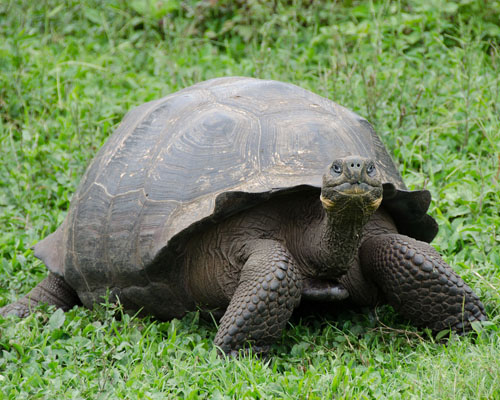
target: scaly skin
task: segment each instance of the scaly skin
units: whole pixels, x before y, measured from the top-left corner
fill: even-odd
[[[382,298],[415,325],[429,328],[435,332],[447,329],[460,333],[471,329],[471,322],[486,320],[485,310],[480,300],[473,292],[429,244],[398,234],[387,234],[373,237],[364,242],[360,250],[360,264],[364,277],[373,283],[379,289]]]
[[[11,315],[15,315],[21,318],[28,316],[40,303],[45,303],[53,305],[66,311],[77,305],[82,305],[75,291],[60,277],[50,272],[48,276],[27,294],[16,302],[0,308],[0,315],[4,316]]]
[[[302,278],[290,254],[280,243],[268,240],[259,242],[259,247],[250,257],[245,264],[241,273],[239,284],[222,319],[214,342],[225,353],[235,353],[249,342],[256,351],[266,351],[268,346],[281,334],[293,311],[300,302],[302,283]]]

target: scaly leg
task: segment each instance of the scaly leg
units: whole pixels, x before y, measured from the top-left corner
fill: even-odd
[[[266,351],[269,345],[279,337],[293,311],[300,301],[302,279],[289,252],[278,242],[263,240],[253,252],[244,265],[241,274],[239,284],[222,319],[214,342],[226,353],[235,353],[249,342],[257,352]]]
[[[383,298],[400,313],[418,326],[428,327],[435,332],[449,328],[460,333],[471,329],[471,322],[486,320],[485,310],[482,303],[476,295],[429,244],[398,234],[387,234],[373,237],[364,242],[360,250],[360,264],[364,277],[378,287]]]
[[[75,305],[80,305],[81,303],[75,291],[60,277],[52,273],[41,282],[26,295],[16,302],[0,308],[0,315],[5,316],[12,314],[22,318],[28,316],[39,303],[45,303],[56,306],[64,311],[71,309]]]

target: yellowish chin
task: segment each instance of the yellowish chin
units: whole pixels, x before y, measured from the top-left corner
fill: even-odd
[[[323,197],[324,196],[320,195],[320,199],[323,205],[326,210],[330,210],[334,208],[335,207],[335,203],[332,201],[328,199]]]

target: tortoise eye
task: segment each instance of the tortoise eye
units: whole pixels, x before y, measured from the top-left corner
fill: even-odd
[[[332,165],[331,170],[336,174],[340,174],[342,171],[342,166],[340,164],[336,163]]]
[[[374,174],[376,169],[374,164],[370,164],[367,168],[367,172],[369,175],[373,175]]]

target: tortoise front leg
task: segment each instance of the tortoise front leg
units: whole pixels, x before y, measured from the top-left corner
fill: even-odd
[[[235,353],[249,342],[257,352],[267,351],[269,345],[279,337],[295,308],[300,302],[302,279],[292,258],[288,251],[278,242],[264,240],[259,242],[256,248],[243,266],[238,286],[222,319],[214,342],[224,353]]]
[[[364,277],[375,284],[379,289],[383,298],[400,313],[418,326],[428,327],[435,332],[450,328],[457,332],[463,332],[471,329],[471,322],[486,320],[485,310],[482,303],[476,295],[429,244],[398,234],[386,234],[373,237],[365,241],[360,250],[360,264]]]
[[[75,305],[82,305],[75,291],[60,277],[52,273],[41,282],[26,295],[16,302],[0,308],[0,315],[4,316],[11,315],[16,315],[22,319],[32,313],[34,308],[40,303],[45,303],[56,306],[64,311],[71,309]]]

